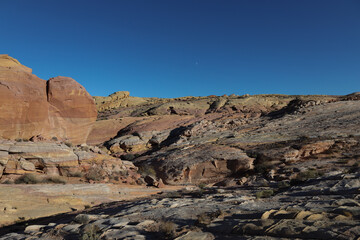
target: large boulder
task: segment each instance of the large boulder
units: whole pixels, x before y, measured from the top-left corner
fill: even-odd
[[[156,173],[156,176],[162,179],[167,184],[174,184],[172,185],[190,183],[194,184],[216,182],[232,175],[253,169],[253,165],[254,159],[249,157],[242,150],[231,147],[214,144],[201,144],[194,146],[186,146],[173,149],[161,150],[150,155],[140,157],[135,160],[135,163],[143,169],[153,167]]]
[[[27,139],[40,134],[46,138],[57,137],[62,139],[66,139],[76,144],[85,142],[93,124],[96,120],[97,114],[94,102],[91,96],[86,92],[85,88],[72,79],[64,77],[58,77],[45,81],[32,74],[32,70],[20,64],[17,60],[12,58],[7,55],[0,55],[0,137],[8,139]]]

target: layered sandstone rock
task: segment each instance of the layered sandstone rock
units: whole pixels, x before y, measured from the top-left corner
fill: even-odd
[[[64,77],[58,77],[45,81],[32,74],[32,70],[20,64],[17,60],[5,55],[0,55],[0,137],[8,139],[27,139],[40,134],[46,138],[50,138],[55,137],[68,140],[76,144],[85,142],[97,115],[93,99],[86,91],[84,87],[79,84],[73,79]]]
[[[17,142],[4,140],[0,140],[0,182],[11,181],[15,180],[25,174],[34,174],[38,175],[42,178],[49,176],[55,176],[84,178],[89,181],[106,182],[116,178],[115,182],[119,182],[135,184],[139,182],[140,175],[137,172],[137,168],[133,163],[110,156],[104,153],[98,147],[90,147],[85,145],[78,147],[70,147],[65,144],[58,142]]]

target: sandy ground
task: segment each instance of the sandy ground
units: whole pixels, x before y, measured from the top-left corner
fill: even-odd
[[[182,187],[168,187],[160,189],[141,186],[106,184],[42,184],[34,185],[30,184],[24,185],[6,185],[2,184],[0,187],[0,225],[7,225],[19,221],[44,217],[56,214],[79,210],[102,203],[108,202],[134,199],[139,197],[143,197],[158,193],[162,191],[170,191],[179,189]]]

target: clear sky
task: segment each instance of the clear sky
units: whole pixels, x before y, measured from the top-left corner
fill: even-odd
[[[204,96],[208,95],[277,93],[288,94],[346,94],[360,90],[360,1],[355,0],[220,0],[32,0],[0,0],[0,53],[8,54],[32,69],[34,74],[46,80],[59,75],[72,77],[83,85],[91,95],[106,96],[116,91],[127,90],[132,96],[155,97]]]

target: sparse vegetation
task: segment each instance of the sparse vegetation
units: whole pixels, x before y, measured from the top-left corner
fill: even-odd
[[[68,142],[64,142],[64,144],[70,148],[74,146],[73,145],[72,143],[67,141]]]

